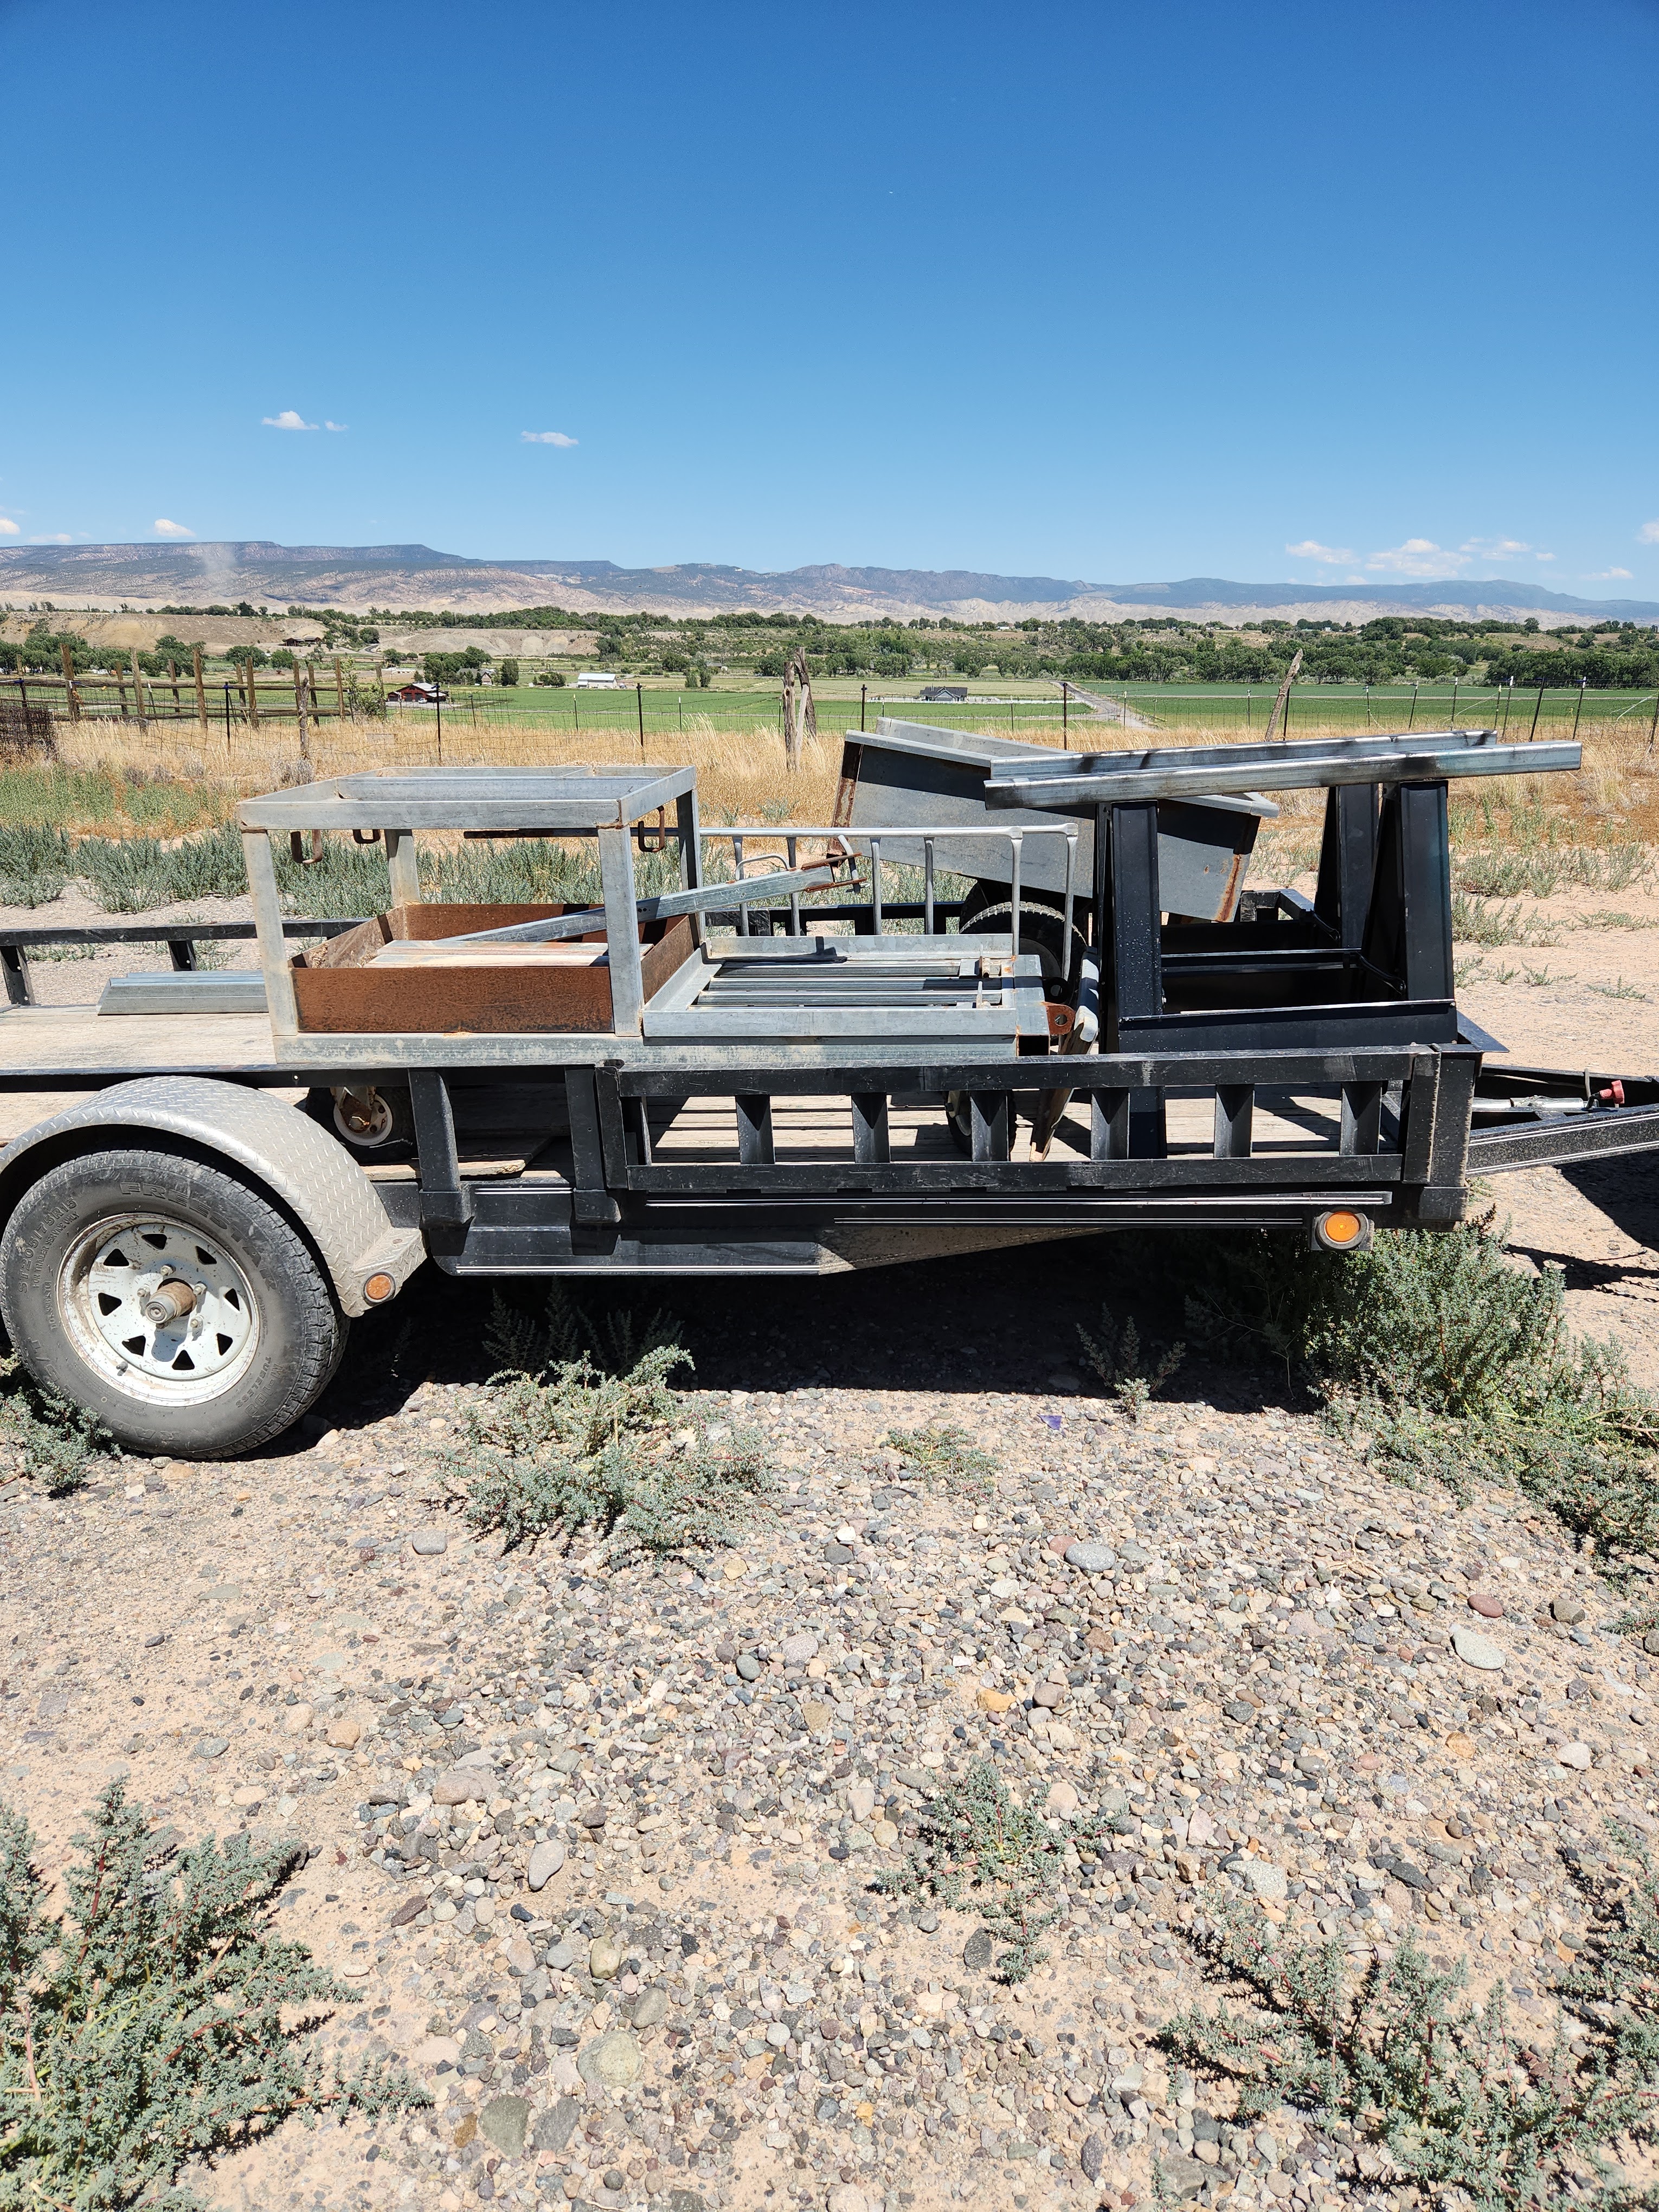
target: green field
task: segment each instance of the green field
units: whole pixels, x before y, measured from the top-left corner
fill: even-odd
[[[1364,688],[1352,684],[1296,684],[1289,697],[1289,734],[1301,727],[1382,732],[1491,726],[1524,738],[1535,726],[1557,736],[1576,721],[1650,723],[1657,703],[1654,691],[1552,690],[1538,692],[1447,684]],[[781,730],[779,690],[775,684],[690,690],[648,683],[637,694],[631,685],[615,693],[536,687],[452,686],[442,714],[459,729],[517,726],[624,740],[643,725],[648,740],[684,730]],[[827,734],[859,726],[861,707],[871,728],[880,716],[931,722],[945,727],[996,729],[1048,744],[1059,740],[1066,724],[1097,732],[1102,724],[1075,699],[1066,714],[1054,684],[1010,684],[962,703],[921,701],[917,682],[871,687],[861,702],[858,689],[842,680],[815,686],[819,726]],[[1096,695],[1121,701],[1156,728],[1238,731],[1264,728],[1276,691],[1267,685],[1149,684],[1096,688]],[[431,721],[431,708],[391,708],[393,718]]]

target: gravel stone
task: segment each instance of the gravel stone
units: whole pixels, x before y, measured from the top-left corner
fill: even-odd
[[[625,2088],[639,2077],[642,2062],[639,2046],[632,2035],[623,2030],[612,2030],[585,2046],[576,2063],[581,2079],[593,2087]]]
[[[418,1556],[426,1557],[441,1556],[447,1553],[448,1540],[447,1532],[440,1528],[429,1528],[416,1531],[410,1539],[410,1550]]]
[[[1496,1671],[1504,1667],[1506,1656],[1502,1647],[1489,1638],[1475,1631],[1461,1627],[1453,1630],[1451,1637],[1452,1646],[1458,1656],[1471,1667],[1486,1671]]]

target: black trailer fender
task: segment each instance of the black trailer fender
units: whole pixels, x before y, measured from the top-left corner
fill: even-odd
[[[112,1137],[129,1140],[147,1132],[182,1142],[196,1153],[229,1165],[264,1190],[294,1220],[315,1248],[345,1314],[358,1317],[401,1289],[426,1255],[422,1232],[393,1224],[376,1189],[349,1152],[307,1114],[278,1097],[228,1080],[168,1075],[116,1084],[28,1129],[0,1153],[0,1226],[39,1176],[68,1158],[98,1150]],[[371,1297],[365,1288],[373,1277],[391,1284]]]

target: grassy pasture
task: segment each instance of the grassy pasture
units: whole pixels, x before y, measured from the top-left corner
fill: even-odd
[[[304,778],[293,725],[232,729],[229,752],[218,735],[204,748],[196,732],[85,724],[60,732],[64,758],[49,766],[0,768],[0,826],[16,851],[0,872],[47,895],[53,876],[88,874],[127,912],[146,883],[178,872],[158,857],[185,841],[194,847],[229,823],[238,796]],[[1649,756],[1647,724],[1627,715],[1582,721],[1584,766],[1577,775],[1526,776],[1452,785],[1451,805],[1458,889],[1480,900],[1547,896],[1553,888],[1584,887],[1617,894],[1646,876],[1659,841],[1659,760]],[[688,713],[683,728],[646,725],[647,763],[688,762],[697,768],[705,823],[753,823],[769,830],[832,818],[843,722],[829,703],[820,738],[807,744],[800,771],[790,774],[775,727]],[[638,721],[578,730],[514,716],[446,716],[441,728],[443,764],[538,766],[639,759]],[[312,767],[318,775],[439,765],[438,717],[412,714],[375,722],[327,724],[312,734]],[[1316,862],[1323,793],[1281,793],[1279,817],[1261,835],[1250,874],[1255,882],[1287,881]],[[123,872],[110,854],[62,856],[29,844],[37,833],[63,833],[73,840],[149,841],[143,865]],[[1164,724],[1158,734],[1165,742],[1244,742],[1261,730],[1200,720]],[[1078,749],[1121,744],[1121,728],[1085,720],[1071,732]],[[208,872],[232,892],[240,864],[229,839]],[[318,889],[321,874],[306,871],[302,884]],[[207,881],[177,896],[206,895]],[[1329,702],[1331,686],[1310,694]],[[343,879],[338,896],[357,896]],[[1352,734],[1340,722],[1322,731]]]

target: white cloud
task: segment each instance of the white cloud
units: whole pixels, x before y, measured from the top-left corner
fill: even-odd
[[[579,441],[560,431],[532,432],[527,430],[521,433],[521,440],[526,442],[539,443],[562,448],[574,447]]]
[[[1356,556],[1352,550],[1330,548],[1311,539],[1293,544],[1286,544],[1285,551],[1294,557],[1328,565],[1341,565],[1352,562]]]
[[[325,418],[324,427],[328,432],[343,433],[348,429],[349,426]]]
[[[1653,520],[1644,524],[1638,532],[1638,541],[1644,544],[1659,544],[1659,520]]]
[[[21,526],[15,521],[7,517],[0,516],[0,535],[20,535]]]
[[[319,426],[307,422],[298,411],[288,408],[276,416],[261,418],[263,425],[289,431],[305,431],[316,429]]]
[[[1558,556],[1553,552],[1539,551],[1534,553],[1534,558],[1540,562],[1553,562]]]
[[[156,533],[165,538],[192,538],[196,533],[187,526],[165,518],[157,518],[152,526]]]
[[[1369,556],[1364,564],[1368,570],[1431,580],[1467,568],[1470,557],[1467,552],[1452,552],[1424,538],[1413,538],[1395,548],[1379,550]]]
[[[28,542],[36,544],[66,544],[74,542],[73,533],[66,532],[38,535],[31,538]]]
[[[1615,566],[1603,571],[1589,573],[1585,577],[1584,580],[1632,580],[1633,572],[1626,568]]]
[[[1529,543],[1500,537],[1494,538],[1474,538],[1466,541],[1459,549],[1461,552],[1485,558],[1493,558],[1512,554],[1532,552],[1534,549]]]

